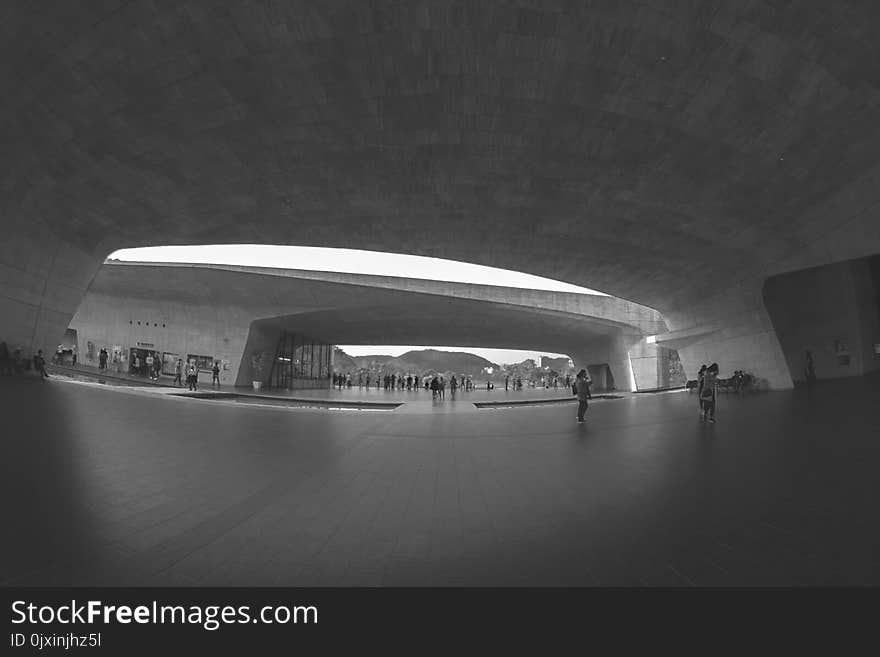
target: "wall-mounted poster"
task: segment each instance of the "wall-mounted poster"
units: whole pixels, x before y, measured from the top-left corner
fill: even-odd
[[[162,369],[163,374],[174,376],[176,373],[175,368],[177,361],[180,357],[180,355],[175,353],[163,352]]]
[[[187,356],[187,362],[194,362],[200,372],[210,372],[213,366],[214,358],[213,356],[208,356],[189,354]]]

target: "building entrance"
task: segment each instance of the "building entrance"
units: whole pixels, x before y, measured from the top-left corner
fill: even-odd
[[[129,373],[138,376],[153,378],[158,378],[158,372],[157,363],[161,368],[162,356],[161,352],[149,349],[139,348],[131,348],[129,359]]]

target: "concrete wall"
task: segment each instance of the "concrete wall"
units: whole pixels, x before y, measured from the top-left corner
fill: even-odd
[[[160,300],[127,299],[89,293],[69,325],[77,332],[78,364],[97,367],[98,352],[103,347],[110,351],[115,346],[121,346],[126,357],[131,347],[138,347],[138,342],[153,344],[155,350],[177,353],[185,359],[188,354],[211,356],[222,361],[221,382],[232,383],[237,380],[239,367],[249,333],[252,317],[240,309],[213,307],[209,305],[182,304]],[[93,358],[89,359],[87,346],[90,341],[94,345]]]
[[[59,238],[36,222],[0,215],[3,221],[0,237],[0,340],[6,342],[10,352],[20,348],[27,358],[41,348],[48,355],[54,351],[101,264],[104,254],[97,255],[80,250],[70,241]]]
[[[880,369],[880,356],[874,354],[873,344],[880,343],[880,314],[877,303],[878,291],[872,276],[869,258],[855,260],[803,270],[770,278],[764,288],[764,298],[794,381],[805,381],[805,351],[810,350],[813,356],[816,375],[820,379],[836,378],[861,375]],[[847,364],[838,359],[843,355],[850,357]]]
[[[699,302],[685,308],[670,311],[664,316],[672,333],[694,331],[694,335],[664,344],[678,350],[687,378],[694,380],[701,364],[718,363],[721,378],[726,378],[736,370],[748,371],[774,389],[792,388],[792,383],[789,368],[761,294],[762,278],[750,277],[742,281],[719,288]]]
[[[659,354],[656,345],[647,343],[643,337],[637,343],[630,348],[629,353],[633,374],[637,389],[642,390],[656,388],[662,385],[659,375]]]

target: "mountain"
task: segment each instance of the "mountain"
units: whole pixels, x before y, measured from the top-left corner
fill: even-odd
[[[360,367],[355,359],[350,356],[340,349],[336,348],[335,347],[333,356],[334,370],[338,372],[348,372],[356,370]]]
[[[477,355],[465,352],[450,352],[431,349],[412,350],[397,357],[382,355],[350,356],[341,350],[337,350],[334,359],[334,370],[344,372],[365,369],[390,373],[407,373],[422,374],[430,372],[445,372],[470,376],[482,376],[484,368],[499,369],[498,365]]]
[[[498,365],[480,356],[466,352],[453,352],[428,349],[403,353],[398,359],[401,363],[411,363],[416,367],[425,370],[435,370],[440,372],[444,371],[469,375],[477,375],[482,374],[484,368],[499,369]]]

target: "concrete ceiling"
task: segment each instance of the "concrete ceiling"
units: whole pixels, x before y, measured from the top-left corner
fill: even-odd
[[[88,294],[123,300],[144,299],[146,308],[169,302],[222,315],[238,309],[275,337],[283,330],[297,331],[337,344],[403,344],[534,349],[567,352],[592,342],[607,341],[625,333],[636,338],[663,329],[663,321],[658,312],[620,299],[608,297],[389,277],[215,265],[124,263],[107,263],[100,269]]]
[[[10,229],[38,223],[73,247],[100,258],[116,247],[174,243],[271,243],[363,248],[443,257],[520,270],[580,284],[661,309],[679,309],[745,273],[768,273],[880,251],[880,40],[880,3],[838,1],[562,2],[223,2],[31,2],[3,2],[0,16],[0,216]]]

